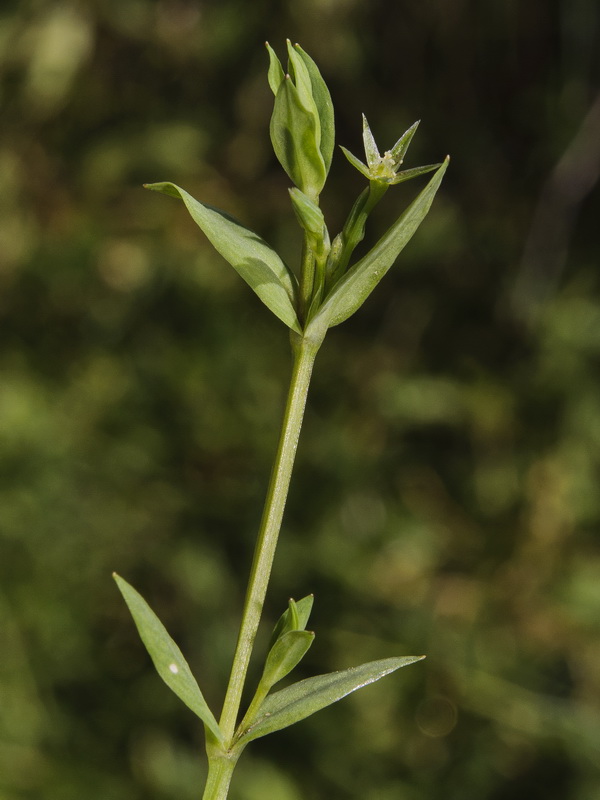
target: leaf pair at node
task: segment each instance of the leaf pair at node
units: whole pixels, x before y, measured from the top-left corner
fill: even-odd
[[[400,657],[371,662],[360,666],[303,680],[273,694],[269,694],[271,687],[291,672],[308,650],[314,638],[314,634],[305,630],[313,603],[312,594],[297,602],[290,600],[288,608],[276,625],[258,689],[247,713],[239,727],[233,742],[225,742],[220,726],[207,704],[184,656],[159,619],[141,595],[124,579],[114,573],[115,581],[125,600],[143,642],[159,675],[167,685],[204,723],[207,737],[212,746],[236,756],[250,741],[294,724],[347,695],[423,657]]]

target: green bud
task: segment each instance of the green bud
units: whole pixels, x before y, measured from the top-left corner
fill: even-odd
[[[298,630],[304,630],[308,622],[314,600],[314,595],[309,595],[296,602],[291,597],[288,604],[288,609],[282,614],[275,626],[269,644],[269,650],[271,650],[277,639],[289,631]]]
[[[288,39],[288,75],[284,74],[282,66],[272,48],[267,44],[270,62],[268,76],[269,84],[276,98],[270,128],[271,139],[276,156],[291,179],[305,194],[314,199],[318,197],[324,185],[332,158],[334,130],[333,109],[329,92],[315,63],[298,45],[292,46]]]

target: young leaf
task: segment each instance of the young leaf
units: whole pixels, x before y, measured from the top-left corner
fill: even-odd
[[[411,656],[384,659],[367,663],[360,666],[307,679],[294,684],[267,697],[260,708],[260,712],[246,731],[240,735],[239,744],[245,746],[248,742],[291,725],[305,718],[362,687],[374,682],[400,668],[420,660],[424,656]]]
[[[280,61],[268,42],[265,43],[269,57],[269,62],[268,79],[269,85],[274,95],[276,95],[280,85],[284,78],[284,72]]]
[[[290,197],[294,211],[301,227],[314,235],[322,237],[325,223],[323,212],[313,201],[297,188],[289,188]]]
[[[305,62],[292,46],[288,38],[287,46],[289,61],[289,70],[298,93],[301,104],[314,115],[316,124],[316,136],[317,144],[319,144],[321,135],[320,130],[320,121],[315,101],[313,96],[311,79]]]
[[[139,593],[122,578],[114,572],[113,576],[131,613],[141,638],[160,676],[169,687],[204,723],[218,740],[222,741],[222,735],[218,724],[207,704],[185,658],[158,618]]]
[[[401,251],[412,237],[429,210],[449,162],[447,157],[427,185],[408,208],[373,248],[346,273],[335,285],[308,326],[307,333],[321,331],[324,326],[331,327],[344,321],[360,307],[392,265]]]
[[[315,62],[297,43],[294,48],[300,55],[306,64],[311,80],[313,97],[319,114],[321,132],[320,139],[320,149],[327,174],[331,164],[334,147],[335,134],[334,111],[330,93],[324,80]]]
[[[268,654],[260,683],[268,690],[276,683],[281,680],[292,671],[304,656],[312,644],[315,636],[314,632],[309,632],[302,630],[291,630],[278,638]]]
[[[146,188],[182,199],[193,219],[202,230],[218,252],[230,263],[270,310],[290,328],[297,333],[301,332],[295,309],[296,279],[275,251],[262,238],[225,212],[199,202],[181,188],[170,182],[146,184]]]
[[[319,146],[318,123],[313,103],[313,108],[307,108],[303,103],[296,87],[288,75],[280,85],[276,96],[270,124],[270,134],[273,147],[277,158],[292,181],[306,194],[314,197],[318,196],[326,180],[326,169]]]

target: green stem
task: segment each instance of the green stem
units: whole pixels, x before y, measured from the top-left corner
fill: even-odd
[[[308,234],[305,232],[303,241],[300,286],[300,321],[303,325],[306,320],[313,294],[315,275],[315,256],[310,246]]]
[[[280,529],[299,437],[314,360],[320,344],[292,334],[292,343],[294,358],[292,374],[279,443],[268,489],[254,555],[234,659],[220,722],[226,746],[231,746],[236,726],[246,674],[262,611]]]
[[[334,265],[330,279],[330,284],[333,285],[345,272],[354,250],[364,237],[367,218],[371,212],[387,191],[390,185],[376,181],[371,181],[368,186],[357,199],[348,217],[341,234],[343,246],[337,261]]]
[[[229,758],[225,755],[210,757],[208,762],[209,766],[207,779],[203,795],[203,800],[226,800],[232,776],[237,760]]]

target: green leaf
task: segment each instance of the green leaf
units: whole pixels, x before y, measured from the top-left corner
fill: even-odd
[[[265,44],[268,52],[269,60],[268,81],[273,94],[276,95],[281,83],[284,79],[284,72],[280,61],[274,51],[267,41]]]
[[[304,107],[314,115],[316,122],[316,134],[317,144],[320,144],[320,121],[315,101],[313,95],[311,78],[306,65],[304,61],[292,46],[289,38],[287,41],[287,47],[289,62],[289,70],[298,93],[299,98]]]
[[[304,630],[310,617],[314,601],[314,595],[311,594],[296,602],[297,622],[298,630]]]
[[[270,650],[277,639],[285,633],[291,630],[304,630],[308,622],[314,601],[314,595],[310,594],[297,602],[290,598],[288,608],[280,617],[274,628],[269,645]]]
[[[222,742],[222,733],[216,720],[208,706],[184,656],[159,619],[139,593],[117,574],[112,574],[131,613],[141,638],[160,676],[170,689],[200,718],[218,740]]]
[[[323,212],[311,199],[297,188],[290,188],[289,192],[295,214],[302,228],[314,235],[322,237],[325,223]]]
[[[271,141],[277,158],[292,181],[306,194],[313,197],[318,196],[326,180],[326,169],[318,144],[317,120],[313,110],[305,107],[290,77],[286,76],[280,86],[276,96],[270,126]]]
[[[336,702],[345,696],[401,668],[424,658],[423,656],[411,656],[384,659],[367,663],[360,666],[307,679],[294,684],[267,697],[260,708],[260,712],[239,739],[239,744],[244,746],[250,741],[287,727]]]
[[[315,62],[297,43],[294,47],[306,64],[311,80],[313,97],[318,111],[320,122],[320,148],[325,166],[326,173],[328,173],[331,163],[334,149],[335,133],[334,111],[330,93],[324,80]]]
[[[291,672],[304,656],[312,644],[315,636],[314,632],[308,632],[304,630],[291,630],[279,637],[268,653],[261,681],[262,686],[268,691],[272,686]]]
[[[146,188],[182,199],[192,217],[219,253],[230,263],[270,310],[290,328],[297,333],[301,331],[295,309],[297,282],[295,278],[276,252],[258,235],[224,212],[198,201],[181,188],[170,182],[146,184]]]
[[[373,248],[347,272],[335,285],[311,321],[307,329],[307,334],[321,334],[324,326],[331,327],[344,321],[360,307],[393,264],[401,251],[412,237],[429,210],[449,162],[447,157],[427,185],[408,208]]]

